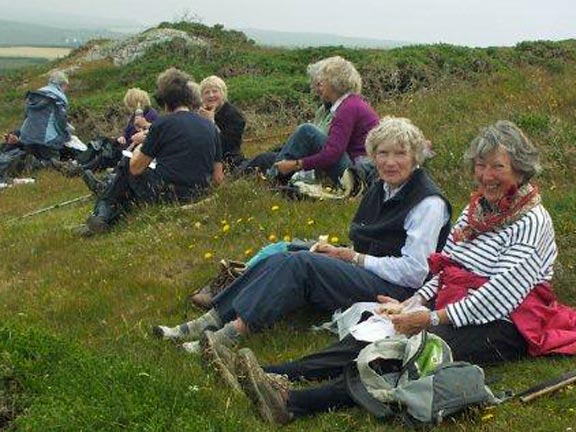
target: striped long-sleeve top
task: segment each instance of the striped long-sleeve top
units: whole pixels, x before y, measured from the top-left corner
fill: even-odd
[[[553,275],[553,264],[557,255],[557,249],[552,221],[549,214],[542,205],[537,205],[516,221],[497,230],[481,234],[474,239],[454,242],[454,230],[468,224],[468,206],[462,213],[455,224],[442,252],[467,270],[481,276],[490,279],[476,290],[470,290],[466,297],[446,307],[446,311],[453,326],[480,325],[501,319],[509,320],[509,314],[519,306],[535,285],[551,280]],[[437,274],[416,293],[428,301],[435,297],[439,288],[439,278]]]

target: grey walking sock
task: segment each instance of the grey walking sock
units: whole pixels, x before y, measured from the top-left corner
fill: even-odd
[[[217,339],[221,335],[226,339],[227,339],[235,345],[238,344],[242,335],[238,331],[235,326],[233,322],[229,322],[213,334]]]
[[[193,340],[199,340],[205,330],[213,328],[218,329],[222,328],[222,322],[216,310],[212,307],[207,313],[196,319],[179,325],[175,327],[157,326],[153,329],[155,335],[161,338],[165,339],[180,340],[184,339]]]
[[[204,331],[211,328],[218,329],[222,329],[222,322],[218,314],[214,308],[212,308],[206,313],[200,317],[196,319],[180,325],[179,328],[182,333],[186,334],[188,339],[200,339]]]
[[[236,329],[233,322],[229,322],[217,331],[212,334],[212,341],[223,345],[229,348],[233,348],[238,345],[240,339],[242,335]],[[202,350],[202,343],[196,340],[191,342],[186,342],[181,345],[181,348],[185,351],[192,354],[200,354]]]

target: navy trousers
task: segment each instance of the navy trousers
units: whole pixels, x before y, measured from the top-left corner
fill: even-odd
[[[414,290],[391,283],[360,267],[322,254],[301,251],[297,252],[275,254],[257,263],[217,296],[213,301],[214,306],[223,322],[227,322],[239,317],[247,324],[250,331],[255,332],[270,326],[290,312],[308,305],[323,311],[332,312],[340,308],[344,309],[357,302],[376,301],[377,295],[382,294],[403,301],[414,293]]]

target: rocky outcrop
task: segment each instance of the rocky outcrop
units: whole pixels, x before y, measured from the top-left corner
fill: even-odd
[[[103,43],[94,43],[81,59],[85,61],[92,61],[110,58],[114,64],[120,66],[125,65],[144,55],[149,48],[156,45],[166,43],[175,39],[182,39],[187,45],[196,46],[205,46],[209,43],[198,37],[192,36],[183,31],[172,29],[165,28],[161,29],[152,29],[129,38],[117,41],[111,41]]]

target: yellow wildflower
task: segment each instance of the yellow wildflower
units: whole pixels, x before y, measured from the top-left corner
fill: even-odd
[[[292,241],[291,240],[291,236],[287,234],[283,236],[283,241],[288,242]]]
[[[272,211],[278,211],[280,207],[277,205],[273,205],[271,208]]]
[[[482,416],[481,420],[484,422],[492,420],[494,418],[494,414],[488,413],[490,414],[487,414],[483,416]]]
[[[271,242],[276,242],[277,240],[277,236],[273,233],[268,236],[268,240]]]
[[[339,238],[337,236],[333,236],[330,238],[330,242],[333,244],[335,244],[339,242]]]
[[[208,260],[208,259],[212,259],[213,255],[211,252],[207,252],[204,254],[204,258]]]
[[[230,226],[229,224],[225,224],[222,229],[223,232],[225,233],[229,231],[230,230]]]

